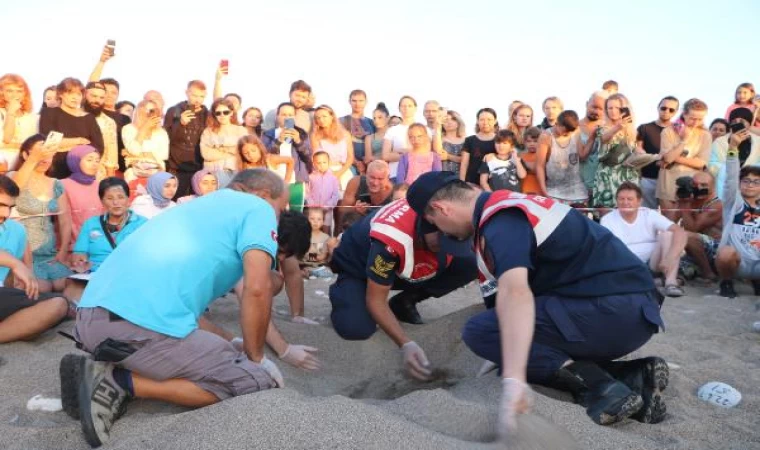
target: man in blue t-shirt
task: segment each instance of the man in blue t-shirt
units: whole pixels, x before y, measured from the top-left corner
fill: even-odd
[[[0,175],[0,344],[31,339],[59,323],[67,316],[68,304],[64,298],[56,294],[40,294],[38,284],[32,270],[24,262],[27,248],[25,228],[16,221],[7,220],[19,194],[19,189],[15,182],[4,175]],[[11,272],[16,284],[22,286],[23,290],[5,286],[9,284]]]
[[[668,370],[665,361],[656,357],[624,362],[612,362],[638,349],[663,325],[659,310],[660,298],[648,269],[624,244],[607,230],[567,206],[547,198],[502,191],[487,193],[443,173],[426,173],[409,188],[407,199],[414,210],[443,232],[460,239],[474,237],[482,294],[495,296],[495,307],[470,319],[464,329],[463,340],[477,354],[501,367],[504,387],[500,421],[501,431],[515,430],[514,415],[527,411],[530,391],[526,381],[570,391],[596,423],[606,425],[631,417],[645,423],[662,421],[666,411],[660,392],[667,386]]]
[[[93,354],[95,361],[69,354],[61,362],[62,403],[66,412],[81,419],[85,436],[90,445],[97,446],[107,441],[113,423],[123,412],[127,401],[132,397],[151,398],[191,407],[200,407],[233,397],[283,385],[282,376],[276,366],[264,356],[264,344],[269,330],[272,298],[277,278],[273,274],[278,255],[304,254],[308,247],[309,231],[305,222],[298,236],[291,236],[287,246],[278,247],[278,216],[287,203],[289,195],[283,181],[271,171],[256,169],[238,173],[227,188],[205,196],[171,210],[145,224],[114,250],[91,279],[81,300],[74,334],[83,348]],[[242,277],[244,285],[240,302],[243,341],[236,344],[225,333],[202,317],[209,304],[229,292]]]

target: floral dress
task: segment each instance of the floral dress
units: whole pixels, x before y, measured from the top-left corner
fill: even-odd
[[[27,235],[27,241],[32,251],[34,273],[37,278],[45,280],[54,280],[66,277],[72,273],[66,266],[55,260],[57,249],[56,235],[53,216],[43,214],[60,212],[58,200],[64,194],[64,187],[60,180],[54,180],[53,189],[53,199],[46,201],[40,200],[33,196],[30,190],[26,188],[21,191],[16,203],[16,210],[19,215],[19,221],[25,228]]]
[[[596,172],[593,193],[592,205],[596,207],[607,207],[612,208],[615,206],[617,189],[624,181],[630,181],[639,184],[639,173],[634,169],[623,164],[619,164],[611,167],[600,162]],[[599,151],[599,157],[602,158],[612,148],[621,143],[625,143],[626,139],[626,135],[623,130],[612,137],[608,143],[602,145]],[[630,146],[633,150],[634,146],[629,142]]]

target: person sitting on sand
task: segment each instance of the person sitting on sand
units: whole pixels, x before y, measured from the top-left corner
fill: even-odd
[[[278,241],[278,218],[288,202],[288,190],[277,174],[263,169],[239,171],[227,188],[204,196],[165,213],[159,220],[150,221],[123,243],[105,260],[89,283],[80,302],[74,336],[84,350],[93,354],[94,360],[80,355],[65,355],[60,364],[62,405],[69,415],[80,418],[86,441],[94,447],[109,441],[111,425],[124,413],[127,402],[134,397],[155,399],[190,407],[202,407],[236,396],[283,386],[282,376],[276,365],[263,354],[265,340],[284,358],[290,348],[270,323],[272,297],[281,287],[282,277],[272,270],[279,254],[301,256],[308,248],[308,224],[303,223],[302,232],[288,236],[287,246]],[[243,341],[231,342],[231,337],[202,316],[209,303],[229,292],[242,276],[244,283],[240,304]],[[301,368],[315,368],[317,361],[308,352],[302,352]],[[136,266],[141,270],[124,270]],[[300,214],[296,219],[306,221]]]
[[[40,294],[38,284],[33,272],[23,261],[27,255],[26,229],[16,221],[7,220],[20,192],[16,183],[5,175],[0,175],[0,344],[23,340],[30,340],[59,323],[65,318],[68,311],[68,302],[58,294]],[[12,288],[11,278],[22,289]]]
[[[668,384],[668,368],[665,361],[656,357],[620,362],[612,361],[639,349],[663,325],[659,305],[661,299],[650,272],[638,258],[607,230],[570,207],[551,199],[506,191],[486,192],[443,172],[424,174],[411,186],[407,196],[410,205],[417,214],[444,233],[459,239],[474,239],[481,293],[495,307],[471,317],[463,329],[463,341],[476,354],[501,367],[503,392],[498,430],[508,438],[516,429],[515,415],[529,411],[532,394],[527,381],[572,392],[595,423],[608,425],[630,417],[646,423],[662,422],[666,411],[661,392]]]
[[[316,270],[321,268],[324,269],[330,258],[330,249],[335,247],[332,241],[337,240],[323,231],[324,219],[326,215],[326,210],[318,207],[316,208],[309,208],[306,214],[311,228],[311,237],[309,249],[305,256],[300,262],[305,277],[307,278]]]
[[[720,280],[720,296],[733,298],[737,296],[733,282],[734,277],[752,280],[755,296],[760,294],[760,166],[746,166],[739,169],[740,162],[739,157],[741,143],[750,138],[749,130],[745,129],[739,132],[731,134],[726,160],[726,173],[723,191],[724,204],[723,213],[723,232],[715,263]]]
[[[643,262],[655,273],[661,273],[664,278],[664,293],[670,297],[679,297],[684,295],[684,291],[679,285],[677,278],[680,258],[687,242],[687,234],[683,229],[655,210],[642,207],[643,192],[639,186],[631,182],[623,182],[618,188],[616,194],[616,209],[602,218],[600,224],[609,230],[619,239]]]
[[[474,256],[468,246],[443,239],[436,230],[426,233],[418,227],[417,216],[405,199],[400,199],[364,217],[344,232],[331,260],[331,270],[339,276],[330,287],[329,296],[332,307],[331,317],[334,330],[343,338],[349,340],[367,340],[374,334],[378,325],[402,350],[405,368],[412,377],[423,379],[430,375],[427,358],[423,350],[409,338],[400,326],[399,321],[415,324],[423,323],[415,304],[432,297],[441,297],[475,280],[476,268]],[[402,290],[388,301],[390,289]]]

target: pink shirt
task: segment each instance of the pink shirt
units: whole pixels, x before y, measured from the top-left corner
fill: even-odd
[[[98,194],[98,189],[99,183],[96,181],[89,185],[84,185],[67,178],[62,180],[66,194],[68,198],[71,212],[72,222],[72,246],[76,241],[80,230],[84,222],[91,217],[103,214],[104,210]]]

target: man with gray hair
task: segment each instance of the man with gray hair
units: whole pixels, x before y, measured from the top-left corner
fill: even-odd
[[[390,170],[387,162],[380,160],[374,160],[368,164],[365,175],[360,175],[353,178],[347,183],[346,189],[340,205],[355,207],[355,211],[362,215],[365,215],[376,207],[382,206],[388,204],[392,199],[393,185],[389,178]],[[340,223],[340,216],[346,213],[339,208],[339,216],[336,223]]]
[[[306,226],[300,228],[278,249],[278,223],[289,196],[286,186],[275,173],[261,169],[240,171],[228,187],[163,214],[116,248],[89,283],[80,303],[74,335],[81,348],[92,354],[93,359],[67,354],[61,361],[61,390],[64,410],[72,416],[80,418],[86,439],[94,448],[109,440],[111,425],[124,413],[127,401],[134,397],[155,399],[189,407],[201,407],[236,396],[283,386],[282,376],[275,364],[264,355],[264,345],[270,323],[272,298],[278,280],[272,273],[279,254],[302,256],[309,247],[309,232]],[[234,343],[202,316],[210,303],[229,292],[242,277],[244,286],[240,300],[240,319],[243,341]],[[293,230],[294,226],[286,226],[284,214],[279,228]],[[289,215],[286,219],[303,221],[303,217]]]

